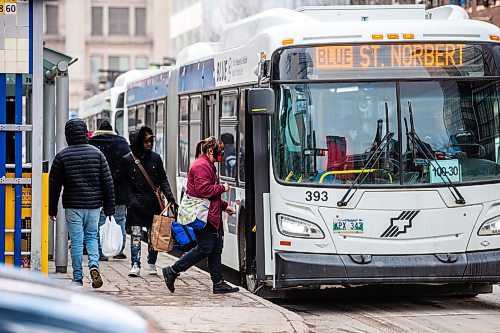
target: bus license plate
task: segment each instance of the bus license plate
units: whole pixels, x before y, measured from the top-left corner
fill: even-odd
[[[345,234],[356,234],[363,233],[364,231],[364,224],[362,219],[350,218],[352,219],[346,218],[348,219],[340,219],[334,220],[333,227],[333,231],[334,233]]]

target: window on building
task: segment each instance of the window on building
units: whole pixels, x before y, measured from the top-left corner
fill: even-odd
[[[146,56],[136,56],[135,59],[135,68],[138,69],[147,69],[149,64],[148,63],[148,57]]]
[[[135,35],[138,36],[145,36],[146,34],[146,8],[135,8]]]
[[[103,8],[101,7],[92,7],[91,10],[91,19],[92,23],[91,28],[91,35],[96,36],[103,35]]]
[[[90,60],[90,82],[93,84],[98,84],[99,82],[99,77],[100,75],[99,70],[102,69],[102,56],[96,55],[91,55]]]
[[[110,7],[108,11],[109,11],[109,35],[129,35],[129,8],[126,8]]]
[[[51,35],[59,34],[58,33],[58,6],[56,5],[46,5],[46,34]]]
[[[129,70],[129,56],[110,56],[109,59],[109,64],[108,66],[110,70],[119,71],[125,71]]]

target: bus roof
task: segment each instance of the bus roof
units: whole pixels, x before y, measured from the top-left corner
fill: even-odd
[[[168,93],[168,80],[170,76],[171,67],[166,67],[152,71],[151,71],[146,75],[133,81],[128,82],[126,86],[125,101],[126,107],[160,99],[166,97]]]
[[[414,34],[414,41],[434,41],[451,40],[491,42],[490,35],[500,35],[499,28],[491,24],[468,19],[468,15],[463,8],[451,5],[439,7],[426,11],[424,5],[403,5],[389,6],[382,5],[378,6],[342,6],[302,7],[296,10],[275,8],[227,25],[223,29],[219,43],[197,43],[187,47],[181,51],[177,60],[178,65],[193,63],[227,51],[237,52],[238,48],[248,47],[256,53],[247,55],[257,62],[260,52],[272,53],[276,49],[283,46],[286,40],[289,45],[328,43],[352,43],[373,42],[372,34]],[[376,42],[395,42],[384,39]]]
[[[257,67],[262,53],[269,59],[276,50],[285,47],[332,44],[395,43],[430,43],[457,42],[464,43],[493,42],[497,43],[500,35],[500,29],[492,24],[468,19],[467,13],[459,6],[445,6],[426,11],[422,5],[401,5],[399,6],[349,6],[303,7],[298,10],[280,9],[272,9],[225,26],[219,44],[207,43],[197,43],[182,50],[177,62],[179,73],[178,92],[186,92],[253,83],[257,82]],[[407,19],[394,20],[394,16]]]

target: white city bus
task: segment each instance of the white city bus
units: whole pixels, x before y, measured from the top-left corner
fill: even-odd
[[[497,26],[469,19],[461,7],[446,6],[426,11],[423,5],[401,6],[303,7],[297,10],[273,9],[226,26],[218,44],[196,44],[183,50],[171,75],[167,117],[168,137],[178,141],[178,157],[167,159],[168,171],[177,177],[177,192],[180,198],[186,187],[186,172],[193,161],[196,142],[209,135],[220,137],[226,142],[224,159],[218,168],[221,181],[230,183],[232,190],[225,198],[238,208],[232,218],[224,214],[224,241],[223,264],[241,272],[248,288],[254,291],[260,284],[280,288],[337,285],[438,283],[450,284],[465,293],[474,294],[491,290],[491,285],[500,281],[500,102],[499,98],[500,32]]]
[[[106,90],[81,102],[79,107],[78,116],[86,122],[89,132],[95,132],[103,121],[107,121],[111,124],[118,135],[128,138],[127,133],[127,120],[124,116],[124,96],[127,82],[144,76],[149,70],[131,70],[118,76],[115,81],[112,88]]]

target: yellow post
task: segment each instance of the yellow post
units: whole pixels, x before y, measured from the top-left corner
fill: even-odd
[[[42,229],[41,236],[42,234],[41,251],[41,272],[47,275],[49,270],[48,259],[49,254],[48,253],[48,241],[49,231],[48,225],[49,221],[48,214],[48,183],[49,175],[46,171],[42,175],[42,224],[41,222]]]

